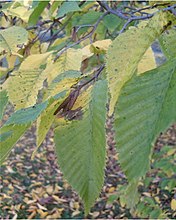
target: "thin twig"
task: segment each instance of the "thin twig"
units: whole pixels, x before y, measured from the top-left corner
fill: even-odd
[[[108,13],[109,12],[106,12],[101,16],[100,17],[95,24],[90,32],[76,42],[75,42],[72,44],[67,46],[61,50],[59,52],[56,56],[54,60],[54,62],[66,51],[71,48],[77,45],[83,41],[89,38],[91,38],[98,26],[101,21]]]
[[[96,72],[96,73],[91,79],[80,85],[76,87],[75,88],[74,90],[70,92],[70,93],[63,102],[59,105],[57,109],[55,110],[54,115],[58,115],[56,114],[61,113],[61,116],[65,116],[69,115],[69,113],[71,110],[78,97],[80,94],[80,90],[87,85],[99,77],[100,74],[105,67],[104,63]]]

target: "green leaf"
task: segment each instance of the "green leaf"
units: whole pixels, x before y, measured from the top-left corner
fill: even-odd
[[[113,31],[118,28],[119,30],[120,28],[124,22],[124,21],[115,15],[111,14],[110,14],[108,15],[103,18],[103,22],[106,27],[111,31]]]
[[[4,110],[8,102],[8,99],[7,92],[4,90],[0,92],[0,120],[2,120]]]
[[[11,125],[4,126],[1,128],[0,129],[0,166],[4,161],[5,159],[8,155],[12,148],[15,144],[28,128],[29,128],[30,124],[19,125],[15,125],[11,124]]]
[[[70,12],[81,11],[81,8],[79,7],[77,2],[73,1],[67,1],[69,2],[64,2],[61,6],[58,11],[58,13],[57,17],[61,17]]]
[[[72,26],[86,25],[90,24],[94,24],[97,20],[103,13],[102,12],[92,11],[88,11],[87,13],[75,16],[71,21],[72,22]]]
[[[50,9],[50,11],[49,12],[51,17],[56,17],[53,15],[57,8],[62,4],[63,0],[57,1],[58,0],[54,0],[54,1],[51,6]]]
[[[29,18],[28,24],[31,25],[35,25],[37,22],[42,13],[47,5],[48,5],[49,1],[50,0],[44,0],[46,1],[42,1],[38,3],[38,4],[32,13]]]
[[[28,56],[22,63],[20,66],[19,70],[13,72],[13,77],[10,77],[6,82],[4,86],[5,89],[7,90],[10,101],[14,104],[16,109],[24,108],[27,107],[35,105],[38,93],[39,90],[43,87],[43,83],[46,78],[47,78],[47,74],[51,74],[49,73],[51,72],[43,71],[44,66],[43,66],[46,62],[46,60],[50,54],[51,53],[46,53],[42,54],[37,54]]]
[[[61,125],[55,129],[55,133],[54,137],[58,162],[65,177],[76,191],[79,193],[84,202],[85,210],[87,215],[90,209],[93,204],[100,193],[103,183],[104,179],[105,157],[105,146],[106,148],[105,133],[106,110],[107,94],[107,86],[106,81],[100,81],[95,84],[90,94],[86,96],[87,99],[81,101],[83,102],[85,107],[85,111],[81,120],[69,121]]]
[[[130,182],[126,188],[123,192],[124,193],[120,196],[120,200],[127,205],[127,208],[131,209],[132,212],[133,209],[135,204],[137,204],[139,200],[139,195],[137,185],[138,187],[138,181],[134,180],[135,181]]]
[[[25,44],[28,40],[28,33],[24,28],[16,26],[15,26],[2,30],[0,30],[0,53],[5,50],[6,51],[8,52],[16,55],[18,50],[21,49],[16,45]]]
[[[109,48],[107,54],[107,71],[108,75],[109,87],[111,97],[110,102],[110,107],[109,114],[112,115],[114,111],[114,108],[119,96],[121,89],[126,82],[132,77],[135,72],[139,62],[143,56],[145,52],[153,42],[157,38],[158,38],[168,24],[170,24],[170,13],[159,12],[148,21],[142,21],[137,27],[133,27],[128,30],[117,37],[113,42]]]
[[[175,97],[176,91],[176,60],[168,62],[162,66],[138,76],[133,76],[131,80],[126,83],[122,89],[115,110],[115,121],[114,125],[115,131],[115,136],[117,144],[117,149],[119,153],[119,160],[122,168],[130,182],[143,176],[149,168],[149,163],[152,144],[159,131],[163,131],[172,123],[176,121],[176,101]]]
[[[41,113],[47,106],[47,102],[43,102],[45,103],[38,104],[28,108],[22,109],[19,110],[12,114],[12,115],[8,120],[5,125],[16,124],[27,124],[32,122],[36,120],[37,118]]]
[[[172,59],[172,58],[176,57],[176,30],[174,29],[170,30],[168,32],[164,32],[159,39],[160,44],[164,53],[168,59]]]

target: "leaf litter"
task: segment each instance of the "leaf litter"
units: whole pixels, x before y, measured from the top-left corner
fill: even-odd
[[[83,206],[78,197],[64,178],[57,164],[55,152],[54,154],[53,132],[50,131],[46,139],[39,149],[33,161],[31,159],[32,152],[35,148],[35,127],[33,126],[20,140],[12,151],[5,163],[1,166],[0,171],[1,175],[0,180],[1,183],[0,188],[0,219],[43,219],[64,219],[71,218],[75,219],[84,218]],[[164,216],[168,218],[172,218],[176,217],[176,209],[175,205],[176,191],[175,185],[172,182],[173,171],[169,165],[165,168],[161,161],[168,158],[173,168],[173,158],[175,153],[174,148],[176,145],[176,124],[169,128],[167,132],[163,133],[156,142],[154,152],[154,156],[155,160],[152,160],[152,169],[147,174],[145,180],[140,182],[139,190],[141,194],[139,205],[136,212],[132,214],[125,207],[119,197],[120,190],[126,185],[127,181],[117,162],[118,158],[115,148],[115,144],[112,127],[112,119],[107,119],[107,149],[108,153],[107,160],[107,167],[105,171],[105,182],[101,194],[96,203],[87,217],[90,219],[111,219],[122,218],[126,219],[135,218],[148,218],[153,211],[153,216]],[[152,208],[145,212],[141,208],[143,203]],[[157,161],[160,165],[161,169],[157,169]]]

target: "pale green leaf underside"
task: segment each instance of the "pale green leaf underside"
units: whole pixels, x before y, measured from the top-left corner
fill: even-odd
[[[170,17],[168,13],[161,12],[156,14],[153,18],[148,21],[143,21],[139,24],[137,28],[132,28],[117,37],[110,46],[107,53],[107,69],[110,93],[111,97],[110,102],[110,107],[109,114],[112,115],[114,110],[115,105],[118,99],[121,89],[126,82],[130,79],[135,72],[138,64],[145,52],[156,38],[158,38],[163,31],[163,30],[168,23]]]
[[[0,162],[2,163],[9,153],[12,148],[19,139],[24,133],[31,125],[33,121],[35,121],[46,107],[48,102],[43,102],[45,103],[38,104],[32,107],[27,108],[25,109],[21,109],[12,114],[12,115],[8,120],[3,127],[0,128],[0,142],[1,140],[0,146],[1,160]]]
[[[159,41],[163,50],[163,51],[167,58],[171,58],[176,57],[176,29],[172,29],[167,32],[164,32],[159,39]]]
[[[0,33],[0,53],[4,50],[11,53],[15,53],[20,49],[16,46],[18,45],[26,43],[28,40],[28,33],[25,29],[21,27],[13,26],[14,27],[10,27],[4,30],[1,30]]]
[[[7,92],[4,90],[0,92],[0,120],[2,120],[4,110],[7,104],[8,100]]]
[[[58,16],[56,17],[61,17],[66,14],[70,12],[81,11],[81,9],[78,5],[78,3],[73,1],[71,2],[67,1],[69,2],[64,2],[60,7],[58,10]]]
[[[107,88],[106,81],[98,81],[93,88],[91,96],[91,100],[88,100],[87,109],[84,114],[82,119],[79,121],[67,122],[66,124],[55,129],[55,138],[56,151],[58,159],[58,162],[64,175],[69,182],[73,187],[79,194],[83,200],[85,208],[85,212],[88,213],[91,207],[100,193],[104,178],[105,154],[105,148],[106,144],[105,137],[106,104],[107,100]]]
[[[12,115],[6,123],[6,125],[15,124],[27,124],[32,122],[36,120],[37,118],[41,113],[47,106],[47,102],[43,102],[45,103],[38,104],[34,106],[28,108],[22,109],[21,109],[17,111],[13,114]]]
[[[19,125],[15,125],[11,124],[11,125],[4,126],[1,128],[0,129],[0,166],[4,161],[5,159],[8,155],[12,148],[15,144],[28,128],[29,128],[30,124]]]
[[[115,133],[117,145],[117,149],[119,153],[119,158],[121,166],[129,181],[140,178],[140,177],[144,176],[149,167],[149,161],[151,153],[151,149],[152,143],[159,132],[164,130],[172,123],[176,120],[176,83],[175,85],[176,77],[176,60],[173,60],[156,69],[147,72],[139,76],[134,76],[122,89],[115,110]]]

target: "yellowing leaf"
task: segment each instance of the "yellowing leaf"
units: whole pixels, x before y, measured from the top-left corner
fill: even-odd
[[[109,115],[113,115],[115,105],[118,99],[121,89],[126,82],[131,78],[136,71],[138,64],[146,51],[150,46],[156,38],[158,38],[163,31],[169,24],[169,20],[172,19],[174,20],[174,17],[170,18],[171,14],[166,12],[159,12],[148,21],[142,21],[138,27],[134,27],[128,30],[117,37],[109,47],[107,54],[107,63],[106,67],[108,75],[109,87],[111,97],[110,104]]]
[[[88,107],[88,100],[90,100],[91,96],[90,98],[91,94],[92,86],[90,86],[90,87],[83,91],[78,97],[73,107],[72,106],[72,110],[75,110],[79,108],[80,106],[84,112]]]
[[[19,48],[17,45],[24,44],[28,41],[28,33],[24,28],[16,26],[15,26],[2,30],[0,30],[0,53],[5,50],[5,51],[10,53],[15,54],[18,52]]]
[[[156,64],[154,54],[151,47],[149,47],[143,56],[138,65],[137,70],[137,74],[140,75],[140,74],[153,69],[156,68]]]
[[[59,105],[60,105],[63,100],[64,94],[60,94],[60,95],[56,100],[52,98],[49,101],[49,103],[47,107],[42,113],[38,119],[37,122],[37,147],[33,153],[32,154],[32,159],[33,159],[37,151],[39,146],[40,146],[44,139],[52,124],[52,123],[56,116],[55,117],[54,113]]]
[[[92,44],[86,46],[82,48],[83,60],[90,57],[94,54],[91,48],[95,48],[96,49],[100,52],[101,51],[107,51],[107,50],[109,46],[112,42],[110,39],[107,39],[103,40],[97,41]]]
[[[176,209],[176,199],[172,199],[171,202],[171,209],[175,211]]]
[[[13,9],[13,6],[11,7],[5,11],[5,14],[9,16],[10,15],[15,16],[20,18],[25,22],[27,23],[31,14],[33,11],[33,9],[28,10],[28,8],[23,6],[15,7]]]
[[[54,79],[45,92],[43,99],[46,100],[62,92],[66,92],[70,91],[71,87],[78,82],[78,81],[81,77],[81,72],[77,71],[67,71],[59,75]]]
[[[6,76],[4,75],[8,72],[8,68],[4,67],[0,67],[0,78],[4,76]]]
[[[27,107],[34,105],[36,102],[38,91],[42,88],[43,84],[43,82],[47,77],[48,72],[43,71],[43,67],[42,65],[46,63],[46,59],[49,57],[50,53],[47,53],[43,54],[39,54],[28,56],[22,63],[18,71],[13,72],[14,75],[8,79],[4,86],[7,89],[10,101],[16,106],[16,109]]]
[[[48,214],[49,213],[41,210],[42,209],[37,209],[38,214],[39,213],[41,218],[44,219]]]
[[[115,187],[111,187],[108,189],[108,193],[112,193],[117,189]]]
[[[54,78],[60,74],[70,70],[75,70],[79,71],[81,67],[82,57],[82,53],[81,49],[70,49],[65,52],[65,53],[60,56],[56,62],[53,62],[52,58],[48,60],[47,66],[44,72],[50,73],[46,75],[48,76],[47,77],[48,85],[49,83],[50,85]]]
[[[13,69],[15,65],[15,62],[17,58],[17,56],[13,55],[7,55],[6,58],[8,63],[8,67],[9,69]]]
[[[174,28],[168,31],[169,32],[164,32],[159,39],[159,41],[163,51],[167,58],[172,59],[174,57],[176,57],[176,31]]]
[[[86,214],[90,211],[90,207],[92,206],[100,192],[103,182],[104,176],[105,154],[105,128],[106,108],[105,108],[107,100],[107,84],[105,80],[103,80],[96,83],[91,91],[90,99],[87,104],[87,111],[85,111],[83,116],[81,120],[67,121],[64,125],[59,125],[55,130],[55,139],[56,151],[58,159],[59,164],[62,170],[64,175],[69,182],[73,187],[79,194],[83,200]],[[69,164],[67,162],[69,157]]]

